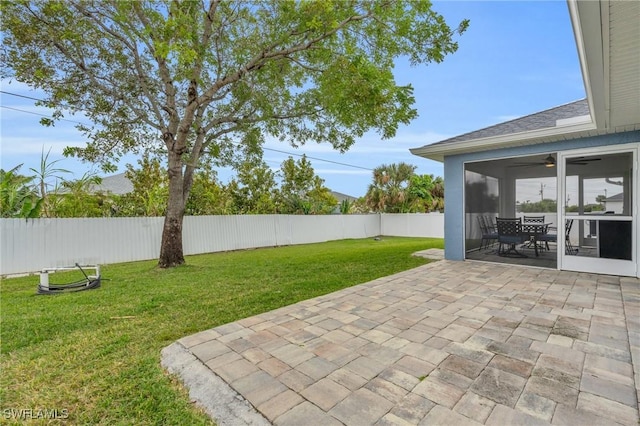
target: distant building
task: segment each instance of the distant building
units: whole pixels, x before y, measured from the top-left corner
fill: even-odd
[[[345,200],[350,201],[348,202],[353,202],[357,200],[357,197],[355,197],[338,192],[334,191],[331,191],[331,194],[338,200],[338,204]]]
[[[96,185],[91,185],[90,192],[97,192],[110,193],[116,195],[123,195],[132,192],[134,188],[132,183],[125,175],[125,173],[120,173],[115,175],[103,177],[101,183]]]
[[[624,193],[620,193],[613,196],[604,199],[605,207],[605,211],[609,212],[613,212],[616,214],[623,214]]]
[[[110,193],[116,195],[123,195],[133,191],[133,185],[129,179],[125,175],[125,173],[121,173],[104,177],[103,176],[101,184],[91,186],[91,192],[99,192]],[[330,192],[338,201],[340,204],[343,200],[347,200],[350,202],[356,201],[357,198],[349,195],[334,191]]]

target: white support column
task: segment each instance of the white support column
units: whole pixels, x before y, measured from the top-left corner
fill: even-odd
[[[500,204],[499,208],[500,212],[500,217],[515,217],[516,213],[516,190],[515,179],[508,175],[507,176],[499,179],[499,185],[500,197],[499,195]]]

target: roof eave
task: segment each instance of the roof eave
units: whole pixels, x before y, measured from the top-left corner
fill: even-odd
[[[541,139],[562,136],[562,140],[568,136],[575,134],[596,130],[597,126],[592,122],[583,123],[523,132],[459,142],[449,145],[429,145],[417,148],[409,149],[412,154],[433,160],[443,162],[446,155],[453,155],[459,153],[465,153],[506,148],[527,143],[533,143],[540,142]]]
[[[609,83],[608,24],[608,7],[601,7],[609,2],[605,0],[595,2],[572,0],[567,0],[570,18],[572,25],[587,99],[592,119],[599,129],[608,129],[610,122],[608,100]],[[607,24],[607,28],[603,28],[603,24]]]

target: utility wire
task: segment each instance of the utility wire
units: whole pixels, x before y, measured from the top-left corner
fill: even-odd
[[[44,100],[42,99],[37,98],[25,95],[0,90],[0,94],[1,93],[17,97],[19,97],[23,98],[40,102],[44,102]]]
[[[38,101],[42,101],[44,100],[40,99],[24,95],[13,93],[1,90],[0,89],[0,93],[2,93],[13,96],[20,97],[27,99]]]
[[[48,118],[52,118],[51,116],[44,114],[35,112],[7,106],[3,105],[0,105],[0,107],[7,109],[25,113],[36,115]],[[56,120],[71,122],[69,123],[71,123],[83,125],[83,123],[67,119],[61,118],[57,119]]]
[[[305,154],[301,154],[270,148],[263,147],[262,149],[266,151],[270,151],[298,157],[304,157],[318,161],[354,168],[370,171],[374,170],[373,169],[356,165],[314,157]],[[44,114],[1,105],[0,106],[3,108],[49,118],[52,118]],[[40,99],[24,95],[4,91],[0,89],[0,93],[37,101],[44,101]],[[60,120],[82,125],[83,123],[62,118]]]
[[[305,154],[290,153],[290,152],[269,148],[262,148],[265,150],[292,155],[300,157],[307,156],[305,157],[314,160],[326,162],[349,167],[372,171],[373,169],[355,165],[345,163],[329,160],[319,158],[310,156]]]

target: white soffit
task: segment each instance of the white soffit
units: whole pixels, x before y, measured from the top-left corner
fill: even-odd
[[[640,1],[635,0],[631,1],[618,0],[610,1],[585,1],[569,0],[568,5],[573,26],[590,109],[599,130],[609,133],[640,129]]]
[[[608,2],[609,10],[608,16],[609,20],[609,40],[610,70],[609,74],[610,96],[610,107],[611,127],[617,131],[632,125],[635,129],[640,129],[640,1],[614,1]]]

